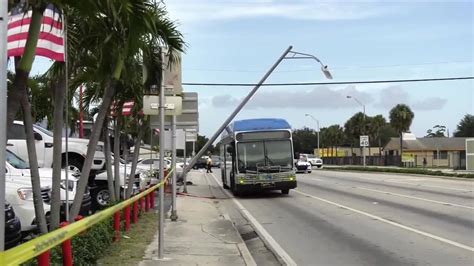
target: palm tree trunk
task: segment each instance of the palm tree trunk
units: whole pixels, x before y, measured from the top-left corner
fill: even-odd
[[[115,94],[115,89],[117,81],[116,79],[111,79],[106,86],[102,100],[102,103],[99,109],[97,117],[92,129],[91,135],[89,141],[88,147],[78,185],[70,213],[70,222],[74,222],[74,219],[79,213],[85,189],[87,185],[92,163],[96,149],[101,133],[103,124],[113,97]]]
[[[51,213],[50,230],[53,230],[59,227],[60,219],[60,207],[61,203],[60,192],[60,188],[62,165],[62,131],[64,124],[64,119],[63,115],[64,111],[64,104],[66,88],[66,78],[63,72],[63,74],[55,87],[54,100],[53,145],[53,173],[52,182],[51,205]]]
[[[121,110],[117,112],[117,117],[115,118],[114,137],[114,172],[115,188],[115,192],[117,199],[117,201],[120,201],[121,178],[120,175],[120,131],[122,124]]]
[[[111,202],[116,202],[117,200],[113,181],[113,177],[111,161],[111,152],[110,137],[108,133],[108,123],[109,119],[106,118],[103,129],[104,147],[106,167],[108,186],[110,197]]]
[[[16,69],[16,72],[12,88],[8,90],[7,113],[7,128],[13,127],[13,122],[21,106],[21,102],[22,92],[25,88],[28,80],[29,72],[24,71],[20,69]]]
[[[35,215],[38,227],[41,234],[44,234],[48,232],[43,203],[41,192],[40,176],[39,176],[37,156],[35,144],[34,134],[33,127],[33,120],[31,116],[31,107],[29,99],[26,88],[22,90],[21,104],[23,112],[24,124],[27,146],[28,156],[30,168],[31,180],[33,192],[33,201],[35,209]]]
[[[134,147],[134,154],[132,163],[131,170],[128,180],[128,184],[126,196],[126,199],[130,198],[131,195],[135,177],[135,174],[139,157],[141,140],[143,136],[143,132],[145,132],[145,128],[143,126],[140,131],[139,129],[138,135],[135,140]]]

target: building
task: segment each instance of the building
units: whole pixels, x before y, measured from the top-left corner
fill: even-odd
[[[402,161],[408,165],[426,167],[440,167],[458,169],[465,169],[466,165],[466,138],[450,137],[417,138],[410,134],[405,134],[403,141],[403,148]],[[384,155],[389,156],[400,156],[400,138],[392,138],[384,148]]]

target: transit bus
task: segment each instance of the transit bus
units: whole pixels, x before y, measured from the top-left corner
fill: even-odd
[[[221,170],[223,187],[232,191],[235,196],[247,191],[280,190],[284,194],[288,194],[290,189],[296,188],[297,184],[293,161],[293,145],[291,127],[287,121],[283,119],[271,118],[264,118],[260,119],[250,119],[235,121],[228,125],[222,134],[220,144]]]

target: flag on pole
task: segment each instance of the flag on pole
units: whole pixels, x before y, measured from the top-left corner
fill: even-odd
[[[37,45],[35,53],[37,55],[46,57],[56,61],[65,62],[64,34],[61,11],[50,4],[44,11]],[[7,40],[8,42],[8,57],[23,55],[28,35],[29,26],[31,22],[32,12],[31,10],[24,12],[25,4],[20,4],[13,8],[9,15]]]
[[[123,116],[131,116],[132,114],[132,110],[135,104],[135,102],[134,100],[131,100],[124,102],[122,106],[122,112],[121,112]],[[111,116],[116,116],[115,110],[117,109],[116,102],[114,101],[111,105],[110,117]],[[143,110],[138,111],[138,115],[143,116]]]

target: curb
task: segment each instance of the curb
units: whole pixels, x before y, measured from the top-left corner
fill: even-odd
[[[238,248],[244,261],[247,266],[257,266],[257,265],[255,261],[243,239],[228,214],[222,214],[223,218],[230,221],[233,227],[239,236],[240,241],[241,240],[237,245]]]
[[[236,206],[241,215],[247,220],[254,230],[256,234],[257,234],[267,247],[275,256],[279,262],[283,265],[297,265],[296,263],[276,241],[271,236],[258,222],[250,213],[247,209],[245,209],[241,203],[237,201],[237,199],[228,191],[223,189],[223,188],[220,184],[215,176],[211,175],[225,195],[229,197],[233,202]]]

